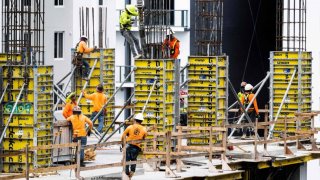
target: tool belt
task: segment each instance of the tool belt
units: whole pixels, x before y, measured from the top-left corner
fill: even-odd
[[[82,66],[83,63],[82,60],[83,53],[81,53],[75,52],[74,55],[72,62],[72,64],[78,66]]]

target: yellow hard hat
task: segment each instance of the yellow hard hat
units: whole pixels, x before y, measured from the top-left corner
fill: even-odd
[[[125,8],[128,13],[129,11],[130,15],[137,16],[138,16],[138,13],[137,8],[133,5],[126,5],[126,8]]]

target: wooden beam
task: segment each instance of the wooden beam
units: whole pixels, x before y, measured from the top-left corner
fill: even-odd
[[[65,144],[52,144],[50,145],[36,146],[28,148],[30,149],[30,151],[40,150],[53,149],[60,148],[75,147],[77,146],[77,143],[69,143]]]
[[[189,151],[187,150],[197,151],[204,152],[202,151],[208,152],[210,151],[210,147],[208,146],[209,147],[197,146],[181,146],[181,150],[184,150]],[[221,152],[225,151],[225,148],[221,147],[212,147],[212,151],[215,152]]]
[[[53,167],[39,168],[31,170],[30,169],[30,173],[41,173],[54,171],[63,170],[75,169],[77,165],[75,164],[71,165],[63,166]]]

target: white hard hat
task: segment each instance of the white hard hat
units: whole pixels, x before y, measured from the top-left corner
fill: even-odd
[[[136,120],[138,120],[143,121],[144,119],[143,114],[141,113],[139,113],[135,115],[134,118]]]
[[[251,91],[253,88],[254,87],[250,84],[246,84],[245,87],[245,91]]]
[[[80,107],[79,106],[75,106],[73,109],[73,112],[80,112],[81,113],[82,112]]]
[[[171,35],[175,33],[171,28],[170,28],[166,30],[166,34],[167,36]]]
[[[86,35],[81,35],[81,39],[82,38],[88,39]]]

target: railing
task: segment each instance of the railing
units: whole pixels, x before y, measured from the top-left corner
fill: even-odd
[[[118,83],[122,83],[126,76],[133,70],[134,66],[133,66],[119,65],[121,66],[116,66],[115,72],[117,79],[116,77],[116,82]],[[131,77],[127,79],[126,82],[129,83],[133,82],[133,77]]]
[[[151,25],[162,25],[169,24],[169,26],[174,27],[178,27],[189,28],[189,11],[187,10],[150,10],[150,12],[151,14],[157,12],[155,16],[151,19],[150,17],[145,17],[145,24],[146,26]],[[132,25],[132,27],[136,27],[139,25],[138,21],[135,21]],[[117,11],[120,18],[120,15],[123,10],[117,10]],[[119,18],[117,18],[117,22],[116,20],[117,27],[119,27]],[[161,14],[162,12],[162,15],[158,15]],[[169,22],[166,21],[171,21]]]

